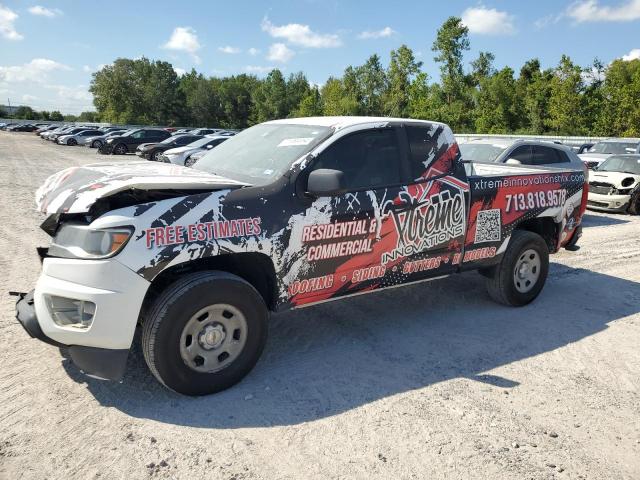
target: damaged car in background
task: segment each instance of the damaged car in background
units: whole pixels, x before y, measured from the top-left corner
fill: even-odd
[[[631,155],[615,155],[611,156],[593,170],[590,175],[587,207],[594,210],[625,212],[632,214],[640,214],[640,155],[636,154]]]

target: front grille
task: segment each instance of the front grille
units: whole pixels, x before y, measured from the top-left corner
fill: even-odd
[[[602,182],[589,182],[589,191],[598,194],[605,195],[609,195],[612,193],[613,187],[611,184]]]

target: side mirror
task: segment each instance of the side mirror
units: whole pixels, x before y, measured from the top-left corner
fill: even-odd
[[[504,163],[510,164],[521,165],[522,163],[522,162],[516,159],[510,158]]]
[[[342,171],[330,169],[318,169],[311,172],[308,178],[307,187],[307,192],[311,195],[318,197],[326,196],[330,196],[343,193],[345,191],[344,184],[344,175]]]

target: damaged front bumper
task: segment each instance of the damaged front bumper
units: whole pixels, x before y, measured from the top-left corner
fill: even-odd
[[[149,282],[115,260],[75,260],[49,257],[43,259],[43,271],[34,291],[27,293],[13,293],[19,296],[16,306],[16,318],[31,337],[67,350],[73,362],[86,374],[107,380],[120,380],[124,373],[128,354],[133,338],[141,307]],[[65,323],[55,309],[55,298],[68,303],[93,304],[90,321],[82,325]]]

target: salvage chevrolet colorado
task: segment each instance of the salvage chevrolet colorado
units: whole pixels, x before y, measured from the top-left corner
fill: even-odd
[[[50,247],[38,249],[44,268],[33,292],[19,294],[16,316],[32,337],[66,348],[75,364],[86,373],[106,379],[121,379],[137,325],[141,327],[142,352],[151,371],[162,384],[182,394],[199,395],[220,391],[240,381],[256,364],[267,339],[268,313],[475,269],[485,276],[490,297],[512,307],[528,304],[540,294],[546,279],[550,253],[576,246],[588,190],[583,169],[561,169],[499,164],[474,164],[463,160],[451,130],[445,124],[413,120],[360,117],[326,117],[271,121],[249,128],[207,153],[193,168],[147,162],[99,164],[70,168],[50,177],[35,195],[38,207],[46,216],[41,228],[53,237]]]

